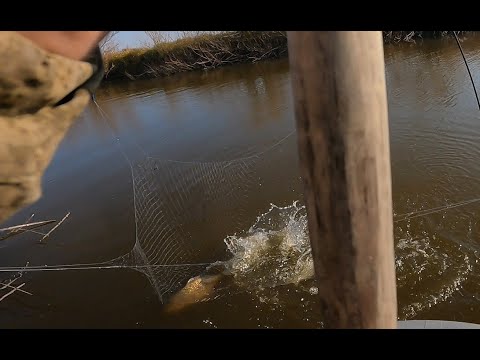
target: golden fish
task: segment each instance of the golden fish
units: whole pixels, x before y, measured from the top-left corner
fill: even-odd
[[[171,297],[170,301],[165,307],[165,311],[169,313],[177,312],[197,302],[208,300],[214,292],[216,286],[223,276],[223,274],[217,274],[213,275],[201,275],[191,278],[181,290]]]

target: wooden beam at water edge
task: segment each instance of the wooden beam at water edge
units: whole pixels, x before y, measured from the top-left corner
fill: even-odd
[[[385,78],[383,45],[381,32],[346,32],[288,32],[288,41],[299,149],[301,175],[303,179],[311,245],[323,314],[326,328],[397,328],[396,280],[394,262],[390,157],[387,102]]]

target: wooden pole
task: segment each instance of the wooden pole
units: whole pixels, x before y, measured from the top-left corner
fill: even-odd
[[[327,328],[397,328],[397,309],[392,216],[391,178],[387,105],[382,32],[346,32],[288,32],[288,41],[298,138],[301,175],[303,179],[311,245],[322,310]]]

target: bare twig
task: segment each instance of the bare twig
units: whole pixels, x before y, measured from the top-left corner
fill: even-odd
[[[25,224],[29,224],[32,219],[33,219],[34,215],[33,212],[28,219],[23,223]]]
[[[0,289],[1,290],[8,288],[12,290],[5,294],[0,298],[0,302],[5,299],[16,291],[28,294],[29,295],[33,295],[33,294],[29,292],[22,289],[21,288],[26,284],[24,283],[23,283],[18,286],[13,286],[12,284],[23,276],[23,271],[20,271],[20,272],[6,283],[0,283],[1,286]],[[28,261],[25,266],[25,268],[29,265]]]
[[[161,31],[144,31],[145,33],[150,39],[154,46],[166,42],[167,38],[165,35],[163,35]]]
[[[18,225],[0,229],[1,232],[15,230],[23,230],[23,228],[35,228],[46,225],[57,221],[55,220],[50,220],[46,221],[43,221],[25,224]]]
[[[12,229],[8,235],[10,236],[15,234],[19,232],[21,233],[24,232],[20,229],[13,229],[13,231]],[[33,219],[34,215],[35,214],[31,214],[29,218],[22,224],[26,225],[29,224],[32,219]]]
[[[12,236],[21,234],[22,233],[26,231],[32,231],[32,229],[34,229],[53,223],[57,221],[55,220],[47,220],[49,221],[44,221],[38,222],[19,225],[9,227],[1,229],[0,228],[0,233],[3,232],[9,232],[7,234],[1,237],[0,236],[0,241],[4,240]]]
[[[21,292],[29,295],[33,295],[33,294],[29,292],[14,286],[10,284],[15,281],[18,278],[16,278],[7,283],[8,284],[2,283],[0,281],[0,285],[2,285],[2,287],[0,287],[0,290],[2,290],[6,288],[15,289],[16,289]]]
[[[0,289],[1,290],[6,289],[4,288],[10,287],[12,283],[16,281],[19,278],[15,277],[13,279],[9,280],[9,282],[5,284],[6,283],[2,283],[1,282],[2,286]]]
[[[11,295],[15,292],[20,290],[25,284],[26,283],[22,283],[22,284],[16,287],[15,287],[10,291],[4,295],[0,298],[0,302],[7,298],[7,297]]]
[[[127,77],[131,80],[135,80],[135,77],[131,75],[126,71],[124,72]]]
[[[48,233],[44,235],[40,241],[41,242],[42,242],[47,238],[48,238],[51,233],[56,229],[67,219],[70,214],[70,212],[68,212],[59,223],[54,226]]]
[[[29,263],[28,261],[27,261],[25,266],[24,266],[22,270],[21,269],[18,273],[17,272],[18,276],[17,278],[21,278],[23,276],[24,272],[24,270],[28,267]]]
[[[110,31],[102,40],[99,45],[101,50],[104,54],[108,53],[112,53],[118,51],[118,42],[114,40],[115,35],[120,31]]]
[[[111,64],[110,68],[105,71],[105,77],[107,77],[109,73],[115,66],[114,64]]]

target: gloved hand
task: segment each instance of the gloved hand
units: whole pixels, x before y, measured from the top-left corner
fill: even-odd
[[[41,196],[41,179],[57,148],[70,126],[86,107],[94,90],[103,77],[103,66],[101,62],[101,55],[98,49],[87,61],[79,61],[46,51],[31,41],[15,32],[0,32],[0,223],[24,206],[33,203]]]

